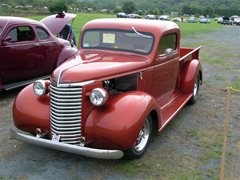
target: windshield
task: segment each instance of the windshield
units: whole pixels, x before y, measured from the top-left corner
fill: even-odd
[[[83,36],[81,44],[82,48],[87,49],[105,49],[117,51],[124,51],[137,53],[142,54],[148,54],[151,52],[154,42],[154,36],[150,33],[140,32],[136,31],[134,27],[133,27],[131,31],[116,30],[110,29],[96,29],[86,30],[83,34]]]

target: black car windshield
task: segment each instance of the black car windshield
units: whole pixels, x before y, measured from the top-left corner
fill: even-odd
[[[132,30],[129,31],[112,29],[94,29],[86,30],[83,34],[83,36],[81,44],[82,48],[87,49],[106,49],[116,51],[123,51],[132,52],[140,54],[148,54],[151,52],[154,42],[154,37],[151,33],[139,32],[133,27],[132,26]]]

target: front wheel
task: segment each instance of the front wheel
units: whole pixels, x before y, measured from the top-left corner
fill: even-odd
[[[138,136],[134,145],[127,150],[125,152],[125,157],[131,159],[135,159],[141,157],[145,152],[150,142],[152,135],[153,128],[152,121],[151,117],[149,116],[150,117],[146,118],[144,125],[140,131]]]
[[[198,74],[195,80],[194,85],[193,91],[193,95],[189,101],[189,104],[195,104],[197,100],[199,92],[200,78],[199,74]]]

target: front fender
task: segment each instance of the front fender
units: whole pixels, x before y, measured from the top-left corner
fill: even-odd
[[[112,149],[116,148],[118,149],[125,150],[132,146],[135,142],[138,136],[140,130],[143,126],[145,120],[148,116],[152,109],[157,109],[157,104],[153,97],[143,92],[135,91],[115,95],[109,99],[107,103],[102,107],[96,107],[89,115],[87,119],[85,124],[84,135],[89,142],[91,146],[98,148],[107,148]]]
[[[70,59],[74,56],[78,54],[78,50],[76,48],[68,46],[65,46],[59,56],[58,59],[56,66],[57,67],[59,66],[66,61]]]
[[[194,60],[189,61],[184,64],[184,67],[182,71],[181,72],[181,90],[185,93],[192,93],[193,91],[195,79],[198,74],[202,72],[202,69],[201,64],[199,60],[194,59]]]
[[[34,94],[33,88],[33,84],[31,84],[24,88],[17,96],[13,105],[13,117],[15,126],[19,129],[30,133],[35,134],[36,130],[36,128],[39,128],[44,132],[48,133],[50,131],[50,127],[49,112],[50,114],[49,105],[49,96],[47,95],[43,97],[39,97]]]

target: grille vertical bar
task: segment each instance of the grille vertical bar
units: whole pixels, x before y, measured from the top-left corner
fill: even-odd
[[[57,87],[56,83],[52,81],[50,87],[50,110],[51,130],[51,134],[52,136],[57,135],[60,137],[60,141],[64,143],[71,144],[79,145],[80,143],[81,131],[81,126],[82,104],[82,87],[78,85],[79,86],[68,84],[69,85],[64,85],[64,87]]]

